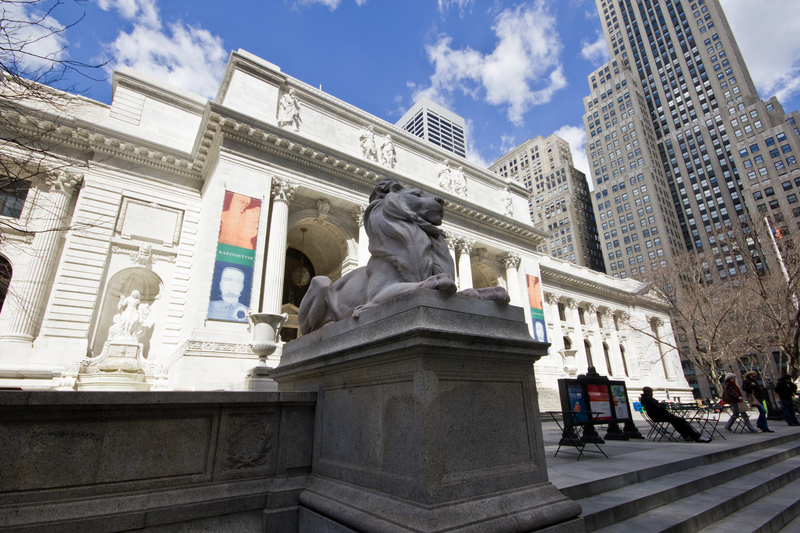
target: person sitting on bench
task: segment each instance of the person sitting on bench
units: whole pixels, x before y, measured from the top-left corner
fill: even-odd
[[[712,438],[704,438],[683,418],[674,414],[669,412],[663,405],[653,398],[653,389],[647,386],[643,388],[643,393],[640,399],[642,405],[648,416],[655,422],[669,422],[681,436],[687,441],[703,442],[704,443],[711,442]]]

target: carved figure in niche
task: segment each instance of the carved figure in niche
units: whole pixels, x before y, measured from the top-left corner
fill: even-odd
[[[439,173],[438,171],[439,186],[444,190],[450,192],[453,190],[452,183],[452,170],[449,165],[449,161],[446,159],[444,159],[440,166]]]
[[[455,267],[443,233],[440,227],[444,213],[444,201],[438,197],[418,189],[407,188],[392,178],[384,178],[375,188],[370,197],[370,202],[364,214],[364,225],[369,241],[370,258],[368,264],[348,273],[335,282],[324,276],[317,276],[312,279],[307,293],[300,305],[298,316],[301,334],[306,334],[333,322],[352,316],[356,318],[364,310],[420,288],[438,290],[448,297],[456,292]],[[511,299],[501,286],[478,289],[468,289],[458,292],[463,296],[496,301],[506,305]]]
[[[377,162],[378,161],[377,152],[377,148],[375,140],[373,126],[369,126],[362,131],[359,138],[362,151],[362,156],[364,159]]]
[[[233,267],[225,267],[222,272],[219,283],[220,292],[222,296],[222,300],[213,300],[209,302],[208,313],[207,317],[212,319],[242,321],[246,320],[246,315],[247,307],[238,301],[243,291],[245,283],[245,273],[240,269]]]
[[[513,216],[513,207],[511,194],[508,186],[505,190],[503,200],[504,215],[509,217]]]
[[[108,341],[121,340],[130,340],[138,342],[140,337],[143,332],[143,327],[149,315],[150,311],[149,305],[140,301],[140,292],[134,289],[128,297],[123,294],[120,295],[120,300],[118,304],[118,313],[113,320],[114,324],[109,328],[108,335]]]
[[[457,195],[462,197],[466,197],[467,191],[467,184],[465,175],[463,169],[463,167],[459,166],[453,175],[452,182],[453,188],[453,192]]]
[[[301,121],[300,114],[300,104],[294,89],[290,89],[288,93],[284,94],[280,100],[278,114],[278,125],[281,127],[285,127],[294,126],[295,131],[299,131],[299,126]]]
[[[387,134],[380,146],[381,158],[381,164],[386,167],[393,169],[396,164],[396,152],[394,144],[390,135]]]

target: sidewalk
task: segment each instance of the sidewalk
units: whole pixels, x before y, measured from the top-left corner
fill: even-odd
[[[743,447],[768,439],[792,440],[796,437],[800,438],[800,427],[790,427],[783,421],[770,421],[770,427],[775,433],[735,434],[725,431],[723,427],[728,418],[724,416],[717,428],[726,438],[716,438],[710,443],[654,441],[650,439],[638,439],[626,441],[608,441],[600,446],[609,459],[598,453],[585,453],[595,448],[593,444],[588,444],[582,457],[578,461],[573,447],[564,446],[554,458],[561,434],[557,426],[547,415],[542,415],[542,428],[549,478],[558,489],[568,489],[575,486],[629,474],[641,477],[643,472],[654,472],[660,469],[669,469],[671,464],[688,460],[697,462],[698,466],[709,463],[709,457],[718,457],[727,450]],[[650,428],[646,421],[639,419],[634,422],[642,435],[646,436]],[[599,434],[604,437],[604,428],[600,428]]]

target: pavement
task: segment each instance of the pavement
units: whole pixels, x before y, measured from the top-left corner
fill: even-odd
[[[577,493],[569,494],[570,490],[582,485],[649,470],[671,469],[670,465],[686,461],[695,462],[699,465],[706,462],[703,456],[724,454],[728,450],[748,445],[766,439],[800,438],[800,427],[790,427],[784,421],[770,420],[768,425],[775,433],[734,434],[722,429],[728,417],[723,417],[717,429],[724,434],[725,439],[717,438],[709,443],[655,441],[651,439],[638,439],[626,441],[607,441],[600,445],[608,458],[599,453],[585,453],[596,449],[593,444],[588,444],[579,460],[573,447],[566,446],[555,456],[561,434],[560,430],[547,414],[542,415],[542,428],[549,479],[555,486],[574,498]],[[649,425],[643,419],[635,417],[634,422],[644,437],[649,430]],[[597,431],[604,437],[604,427]]]

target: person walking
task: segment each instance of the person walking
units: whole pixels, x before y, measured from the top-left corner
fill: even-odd
[[[743,418],[745,426],[750,433],[757,433],[756,429],[752,426],[746,413],[739,408],[739,402],[743,401],[742,393],[736,382],[736,376],[732,373],[726,373],[724,385],[723,400],[730,405],[732,413],[730,418],[725,426],[725,430],[732,431],[732,426],[735,420],[741,416]]]
[[[744,374],[742,388],[747,395],[750,405],[756,407],[759,413],[758,419],[756,425],[762,432],[774,432],[768,428],[767,417],[767,411],[764,403],[766,399],[757,383],[757,375],[756,371],[750,371]]]
[[[791,376],[787,374],[777,380],[775,392],[779,396],[783,410],[784,418],[788,425],[792,426],[796,426],[800,424],[795,414],[794,403],[793,399],[797,391],[797,385],[792,382]]]

